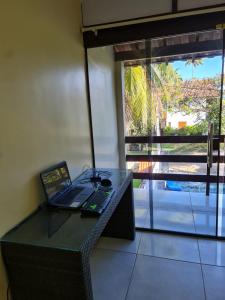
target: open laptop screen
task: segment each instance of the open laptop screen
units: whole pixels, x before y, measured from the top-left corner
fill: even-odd
[[[62,162],[48,169],[40,174],[42,183],[45,191],[45,193],[49,201],[63,193],[71,184],[71,180],[66,162]]]

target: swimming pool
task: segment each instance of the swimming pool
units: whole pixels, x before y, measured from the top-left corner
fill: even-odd
[[[198,182],[190,182],[174,181],[170,181],[171,185],[172,186],[180,187],[180,191],[190,192],[194,192],[205,193],[206,191],[206,183]],[[217,184],[215,183],[211,183],[210,186],[210,193],[217,193]],[[225,195],[225,184],[223,184],[223,192]],[[164,185],[167,186],[167,184]],[[172,188],[170,189],[173,190]]]

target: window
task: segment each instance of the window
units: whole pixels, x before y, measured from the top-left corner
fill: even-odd
[[[178,127],[179,129],[183,128],[187,126],[187,122],[185,121],[179,121],[178,123]]]

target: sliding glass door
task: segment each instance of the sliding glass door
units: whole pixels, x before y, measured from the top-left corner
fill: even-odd
[[[151,83],[151,97],[152,107],[155,111],[155,120],[152,147],[152,151],[155,151],[153,158],[155,165],[153,173],[157,174],[154,178],[162,180],[153,180],[153,190],[151,199],[153,210],[151,215],[153,219],[152,224],[155,229],[211,235],[217,235],[217,199],[218,145],[215,144],[216,138],[220,133],[221,80],[223,56],[223,33],[219,30],[204,32],[199,32],[151,40],[151,66],[152,70]],[[153,143],[157,138],[161,137],[161,143]]]
[[[225,102],[224,93],[224,31],[220,30],[213,30],[174,35],[91,49],[88,50],[88,61],[90,96],[90,109],[92,117],[93,145],[96,167],[126,167],[134,172],[134,191],[136,227],[154,230],[213,236],[225,236],[225,215],[224,198],[225,194],[224,173]],[[117,146],[123,146],[123,130],[125,134],[125,143],[126,161],[124,161],[124,148],[120,147],[119,156]],[[120,97],[123,98],[123,105],[121,105]]]
[[[164,37],[129,44],[130,60],[125,61],[125,98],[127,166],[133,168],[135,180],[134,185],[136,216],[136,227],[215,236],[225,234],[224,207],[224,126],[225,122],[223,89],[223,67],[224,63],[223,34],[222,29]]]
[[[225,237],[225,84],[224,86],[225,81],[224,77],[225,65],[225,50],[223,47],[223,71],[222,69],[223,75],[223,79],[221,87],[221,93],[220,112],[221,110],[220,118],[219,123],[220,121],[220,142],[218,150],[219,161],[218,165],[218,169],[217,173],[218,177],[217,184],[217,235],[221,237]],[[225,31],[223,31],[223,37],[225,37]]]

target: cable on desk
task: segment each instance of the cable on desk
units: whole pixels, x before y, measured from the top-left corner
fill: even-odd
[[[96,182],[94,183],[99,182],[100,182],[102,178],[102,177],[106,177],[107,178],[111,176],[111,172],[109,171],[105,171],[96,169],[94,170],[88,170],[86,175],[85,177],[80,179],[78,182],[82,184],[83,182],[83,184],[93,182],[91,183]]]
[[[10,285],[8,283],[7,290],[7,300],[10,300]]]
[[[111,172],[109,171],[97,170],[99,171],[97,171],[99,175],[107,176],[111,176]]]

